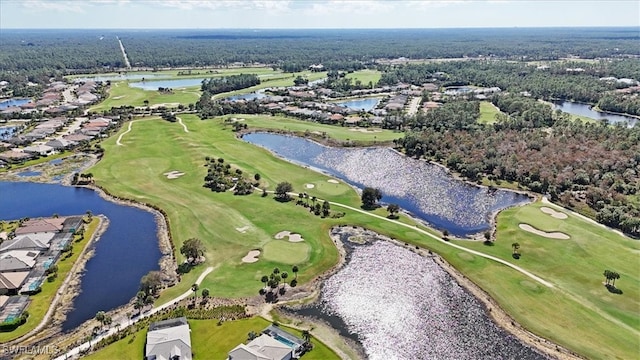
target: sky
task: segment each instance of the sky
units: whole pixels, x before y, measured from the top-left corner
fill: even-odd
[[[21,28],[37,28],[158,29],[285,28],[453,28],[508,27],[640,26],[640,0],[611,0],[607,1],[571,0],[326,0],[0,0],[0,29]]]

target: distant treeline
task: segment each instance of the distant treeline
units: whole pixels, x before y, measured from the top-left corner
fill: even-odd
[[[260,84],[259,78],[254,74],[240,74],[238,75],[233,75],[225,77],[214,78],[206,79],[202,81],[201,89],[203,92],[207,92],[213,95],[217,94],[246,88]]]

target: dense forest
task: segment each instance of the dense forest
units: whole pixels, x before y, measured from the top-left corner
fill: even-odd
[[[404,138],[397,142],[409,156],[420,157],[442,163],[472,181],[478,181],[485,177],[499,184],[503,181],[514,181],[524,188],[547,195],[566,206],[584,209],[586,205],[600,222],[621,229],[629,234],[640,235],[640,208],[629,199],[640,191],[640,127],[629,128],[569,120],[567,114],[558,111],[552,112],[549,107],[527,97],[513,96],[496,96],[492,101],[508,114],[492,125],[478,124],[479,107],[477,102],[463,101],[450,102],[439,108],[418,116],[411,124]]]

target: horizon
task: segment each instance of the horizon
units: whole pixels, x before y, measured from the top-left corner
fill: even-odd
[[[640,27],[640,2],[633,0],[619,0],[606,2],[559,0],[555,1],[509,0],[264,0],[89,0],[82,1],[63,0],[1,0],[0,5],[0,30],[52,29],[141,30],[165,30],[282,29],[421,29],[542,28]],[[602,16],[604,8],[612,15]]]

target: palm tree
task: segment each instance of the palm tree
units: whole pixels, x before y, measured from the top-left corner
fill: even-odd
[[[277,268],[274,268],[273,273],[275,275],[279,274],[280,272],[279,268],[275,267]]]
[[[615,280],[620,278],[620,274],[616,272],[612,272],[611,277],[611,278],[613,281],[612,286],[616,287],[615,286]]]
[[[283,281],[284,284],[286,284],[286,280],[288,277],[288,273],[286,272],[282,272],[281,277]]]
[[[611,278],[611,274],[613,273],[609,270],[604,270],[603,275],[605,276],[606,284],[607,285],[609,285]]]
[[[294,265],[292,268],[292,272],[295,274],[295,278],[297,281],[297,276],[298,270],[299,272],[298,266]]]
[[[194,296],[194,302],[195,304],[195,300],[197,296],[197,291],[199,287],[197,283],[196,285],[195,282],[191,287],[192,292],[193,290]]]
[[[516,242],[514,243],[512,243],[513,252],[514,256],[516,254],[518,254],[518,249],[520,248],[520,244]]]
[[[263,277],[262,275],[261,282],[262,282],[264,283],[264,287],[262,288],[266,288],[267,284],[269,280],[269,277],[265,275]]]
[[[311,336],[309,331],[308,330],[304,330],[303,329],[302,334],[303,339],[307,342],[309,341]]]

